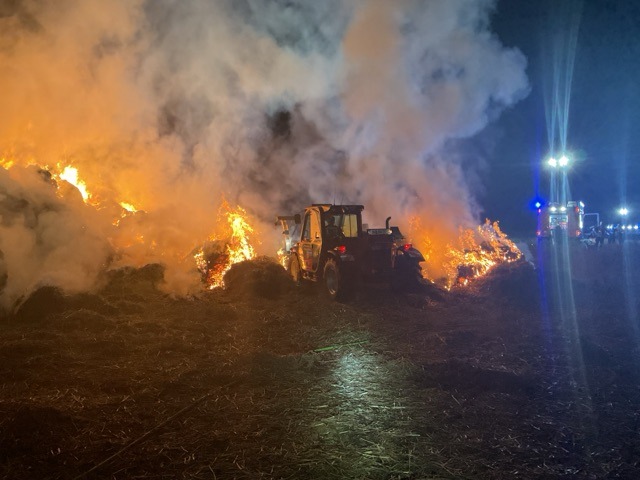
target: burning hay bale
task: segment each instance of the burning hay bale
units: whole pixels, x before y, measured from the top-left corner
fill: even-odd
[[[251,297],[259,297],[271,299],[276,299],[282,294],[291,290],[293,284],[289,276],[280,264],[268,257],[262,257],[234,264],[224,276],[224,284],[229,292]]]
[[[516,262],[522,257],[522,253],[515,244],[500,229],[498,222],[491,222],[487,220],[476,229],[462,229],[457,248],[452,245],[446,255],[448,257],[447,268],[448,272],[446,282],[450,286],[463,286],[476,279],[484,276],[496,266]]]

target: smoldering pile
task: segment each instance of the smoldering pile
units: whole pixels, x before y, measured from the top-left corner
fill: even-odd
[[[230,294],[245,297],[258,297],[270,299],[276,299],[285,294],[292,291],[294,285],[290,277],[281,265],[271,258],[263,256],[255,259],[242,262],[233,265],[225,275],[224,280],[225,287]]]

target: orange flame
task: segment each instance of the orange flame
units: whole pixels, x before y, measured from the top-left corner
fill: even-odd
[[[58,163],[57,167],[63,171],[58,174],[54,174],[54,178],[60,179],[66,181],[78,189],[79,193],[80,192],[85,203],[89,200],[91,196],[87,189],[86,183],[79,178],[78,169],[74,167],[68,165],[63,168]]]
[[[487,219],[483,225],[478,226],[476,230],[470,229],[462,229],[458,242],[458,247],[450,246],[446,255],[448,259],[446,266],[448,283],[447,287],[466,285],[472,280],[485,275],[498,264],[513,262],[521,258],[522,254],[515,244],[500,230],[498,222],[491,222]]]
[[[7,170],[11,168],[14,164],[15,163],[13,160],[4,158],[5,157],[0,157],[0,166],[5,169]]]
[[[281,248],[277,250],[277,256],[278,262],[282,267],[286,269],[288,268],[289,256],[288,252],[286,252],[284,248]]]
[[[484,224],[474,229],[470,228],[460,229],[457,245],[446,244],[444,255],[437,255],[441,252],[434,251],[433,243],[427,231],[423,226],[420,218],[415,217],[410,220],[410,229],[413,233],[414,242],[419,248],[429,265],[430,259],[444,257],[441,267],[445,274],[444,278],[431,278],[430,280],[439,282],[446,288],[450,289],[454,286],[463,286],[475,279],[485,275],[497,265],[518,260],[523,255],[516,246],[499,227],[498,222],[491,222],[487,219]]]
[[[138,211],[138,210],[136,207],[129,203],[125,202],[120,202],[119,205],[125,210],[130,213],[134,213]]]
[[[255,257],[255,251],[250,241],[250,235],[255,231],[248,221],[248,216],[245,210],[238,206],[233,211],[225,201],[221,208],[221,217],[226,217],[227,225],[222,235],[212,236],[207,243],[219,246],[223,243],[223,247],[205,254],[205,246],[194,255],[197,266],[203,274],[205,283],[209,289],[224,287],[223,277],[232,265]]]

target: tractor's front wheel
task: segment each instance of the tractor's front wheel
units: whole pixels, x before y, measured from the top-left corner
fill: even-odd
[[[343,272],[340,267],[334,259],[328,259],[325,265],[323,273],[323,277],[325,289],[329,298],[333,300],[342,301],[348,298],[351,292],[351,288]]]

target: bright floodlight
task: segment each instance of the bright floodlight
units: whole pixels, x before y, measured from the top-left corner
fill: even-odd
[[[554,168],[557,167],[558,163],[556,159],[553,157],[552,157],[548,159],[548,165]]]
[[[623,207],[619,209],[618,213],[623,216],[626,216],[629,212],[627,208]]]
[[[567,156],[566,155],[562,155],[558,161],[558,165],[561,167],[565,167],[569,164],[569,160]]]

